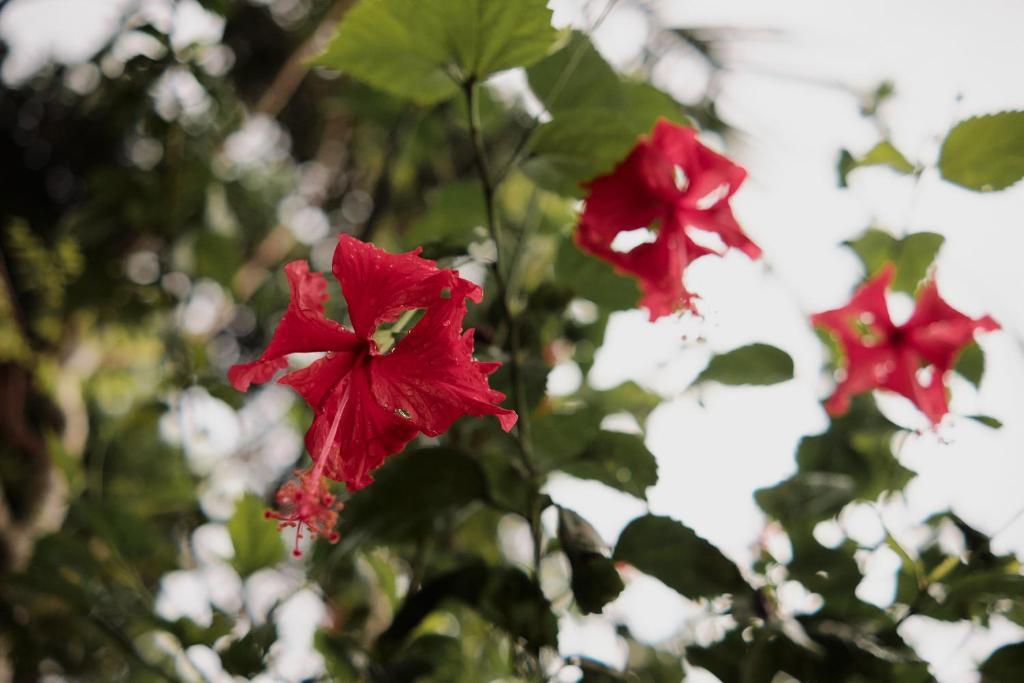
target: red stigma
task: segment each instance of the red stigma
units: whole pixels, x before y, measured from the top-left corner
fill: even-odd
[[[302,555],[298,543],[303,537],[304,526],[313,537],[320,536],[335,544],[341,537],[334,529],[338,521],[338,512],[344,507],[327,488],[324,478],[315,470],[295,471],[296,479],[290,480],[280,487],[275,497],[279,510],[266,510],[265,518],[278,520],[277,525],[279,530],[290,527],[296,528],[295,541],[292,554],[297,557]]]

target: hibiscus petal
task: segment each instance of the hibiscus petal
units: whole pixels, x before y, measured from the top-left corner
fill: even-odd
[[[370,472],[380,466],[386,457],[399,452],[416,436],[418,430],[411,420],[381,406],[375,399],[371,389],[370,356],[363,356],[336,387],[333,393],[323,401],[306,436],[307,449],[318,458],[325,457],[324,474],[334,480],[346,482],[350,490],[358,490],[373,482]],[[330,440],[331,425],[341,412],[334,438]]]
[[[664,201],[652,193],[643,177],[643,158],[646,152],[642,146],[637,146],[630,154],[612,173],[593,180],[589,185],[589,190],[577,235],[578,243],[589,251],[604,258],[616,253],[611,248],[611,243],[620,232],[650,227],[664,214],[667,207]]]
[[[736,220],[729,205],[724,202],[706,211],[692,210],[685,210],[680,212],[680,221],[690,227],[718,234],[726,246],[739,249],[752,259],[758,259],[763,252],[743,231]]]
[[[910,345],[929,362],[944,372],[952,367],[958,354],[962,348],[971,342],[976,331],[990,331],[999,329],[998,323],[989,316],[973,319],[953,308],[941,298],[935,280],[929,280],[921,289],[914,312],[909,320],[902,327]]]
[[[891,349],[885,346],[868,346],[857,343],[844,346],[845,363],[840,372],[841,378],[832,394],[826,402],[825,406],[829,413],[835,415],[843,414],[849,409],[851,397],[878,387],[896,368],[896,358]]]
[[[341,286],[356,334],[363,339],[370,339],[379,324],[396,320],[401,313],[407,310],[427,307],[437,302],[442,296],[443,290],[452,288],[459,278],[454,271],[437,269],[436,262],[418,257],[420,249],[405,253],[393,254],[348,235],[341,235],[333,259],[333,271]]]
[[[228,371],[228,377],[233,386],[240,391],[246,391],[251,384],[268,382],[278,370],[287,366],[286,356],[291,353],[325,351],[346,351],[354,348],[360,343],[356,336],[339,324],[326,318],[323,314],[327,296],[326,282],[321,274],[309,272],[308,262],[300,260],[289,263],[285,267],[291,290],[290,303],[269,344],[261,356],[254,362],[235,365]]]
[[[842,371],[843,376],[832,395],[826,402],[826,407],[831,414],[841,414],[847,412],[851,396],[882,386],[898,369],[898,357],[890,343],[890,337],[894,329],[888,310],[885,293],[893,276],[892,264],[888,264],[877,275],[859,288],[846,306],[810,316],[813,323],[832,332],[841,346],[845,361]]]
[[[577,244],[584,250],[609,262],[618,270],[636,276],[643,292],[640,304],[649,309],[651,320],[692,306],[694,297],[683,285],[683,272],[692,260],[714,251],[698,244],[682,230],[686,224],[719,234],[725,246],[739,248],[755,259],[761,251],[741,230],[726,202],[745,177],[744,169],[699,144],[694,130],[660,119],[655,125],[650,139],[641,139],[626,159],[609,174],[591,181],[585,207],[575,237]],[[621,233],[646,227],[657,232],[656,241],[641,244],[626,252],[611,248],[613,241]],[[714,191],[719,191],[709,206],[699,201]]]
[[[879,386],[899,394],[909,399],[934,424],[938,424],[948,411],[948,405],[944,380],[944,372],[932,365],[931,376],[926,384],[922,383],[919,375],[922,367],[922,357],[911,348],[902,348],[895,356],[895,368]]]
[[[586,250],[598,253],[618,271],[636,277],[642,293],[639,305],[647,307],[651,321],[673,313],[693,307],[694,295],[684,287],[683,272],[691,259],[711,252],[689,240],[678,225],[668,220],[661,227],[654,242],[642,244],[627,252],[620,252],[599,247],[595,248],[586,242],[587,233],[582,228],[576,234],[577,243]]]
[[[857,326],[858,322],[871,330],[881,344],[895,329],[888,310],[885,294],[894,274],[894,269],[891,264],[886,264],[876,276],[860,287],[846,306],[810,316],[812,323],[831,330],[843,345],[861,344],[863,336]]]
[[[611,174],[591,182],[591,190],[575,238],[580,247],[610,263],[619,271],[637,277],[642,291],[640,305],[646,307],[652,320],[692,306],[693,295],[684,288],[683,272],[690,259],[690,248],[695,249],[694,258],[708,252],[683,236],[680,227],[673,221],[671,205],[651,193],[643,179],[644,151],[640,146]],[[656,227],[657,233],[654,243],[643,243],[626,252],[617,251],[610,246],[619,233],[646,227]]]
[[[700,143],[695,130],[661,118],[654,125],[650,145],[665,161],[669,170],[674,172],[677,166],[688,181],[680,199],[684,207],[692,209],[704,204],[702,200],[709,200],[714,192],[713,202],[708,209],[722,204],[732,196],[746,177],[745,169]]]
[[[290,386],[305,399],[308,404],[315,409],[319,409],[322,405],[324,400],[349,371],[359,355],[355,352],[338,352],[329,354],[319,359],[307,367],[288,374],[279,379],[279,383]]]
[[[692,308],[695,296],[686,289],[684,282],[684,271],[689,262],[689,241],[678,227],[672,227],[662,231],[655,243],[643,246],[630,253],[629,269],[638,275],[642,293],[640,304],[649,309],[649,320],[654,321],[661,317],[678,311]],[[704,255],[706,249],[696,255]]]
[[[465,415],[496,415],[504,431],[510,430],[517,420],[516,412],[496,405],[505,398],[503,394],[489,387],[487,377],[496,367],[494,363],[479,363],[473,360],[471,346],[460,332],[466,309],[464,299],[454,295],[442,305],[432,307],[420,321],[389,355],[373,358],[371,362],[372,389],[376,402],[390,412],[408,416],[411,423],[428,436],[435,436],[447,430],[455,420]]]

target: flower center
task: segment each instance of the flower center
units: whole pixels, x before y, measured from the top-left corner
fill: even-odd
[[[896,338],[902,334],[898,330],[888,333],[879,328],[876,324],[876,317],[870,312],[866,311],[861,313],[850,321],[853,330],[857,335],[862,343],[870,347],[876,346],[883,343],[890,345],[896,345],[902,340]]]
[[[413,329],[426,312],[425,308],[405,310],[399,318],[392,323],[379,325],[371,337],[372,341],[371,355],[386,355],[394,350],[399,341]]]

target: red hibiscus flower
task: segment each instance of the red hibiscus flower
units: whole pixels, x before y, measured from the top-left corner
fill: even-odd
[[[709,253],[720,253],[729,247],[738,248],[754,259],[762,252],[744,233],[733,216],[728,202],[746,176],[745,170],[699,143],[694,130],[659,118],[649,139],[642,137],[625,160],[611,173],[591,181],[576,239],[581,248],[609,262],[617,269],[637,277],[642,290],[641,305],[648,307],[651,321],[681,309],[692,308],[694,295],[684,287],[683,271],[692,260]],[[627,251],[612,244],[620,234],[647,228],[649,239]],[[720,252],[693,241],[694,231],[715,232],[723,245]]]
[[[895,325],[890,318],[885,294],[894,274],[893,264],[887,264],[876,276],[860,287],[847,306],[811,316],[813,323],[832,331],[845,353],[845,363],[838,386],[825,405],[831,414],[842,414],[848,409],[852,395],[878,388],[895,392],[909,399],[936,425],[948,411],[945,375],[954,365],[959,352],[972,341],[976,330],[989,331],[999,329],[999,325],[989,316],[973,319],[954,309],[941,298],[934,280],[930,279],[921,287],[912,316],[902,325]]]
[[[333,526],[337,505],[324,486],[323,477],[346,482],[353,491],[373,482],[369,473],[420,433],[435,437],[448,429],[455,420],[464,415],[496,415],[503,429],[510,430],[518,418],[514,412],[497,406],[505,396],[489,387],[487,378],[500,364],[473,361],[473,329],[462,331],[467,299],[479,302],[483,293],[478,286],[418,256],[419,250],[394,255],[343,234],[334,254],[333,269],[347,303],[353,330],[325,317],[326,281],[320,273],[311,273],[306,261],[294,261],[284,267],[291,286],[291,301],[266,350],[256,361],[232,367],[227,375],[234,386],[243,392],[253,383],[266,382],[287,365],[286,355],[301,352],[325,352],[324,356],[306,368],[284,375],[278,381],[295,389],[316,411],[305,440],[316,465],[277,494],[284,512],[270,514],[284,525],[306,525],[317,534]],[[405,312],[424,309],[423,317],[402,339],[388,348],[379,348],[375,336],[379,325],[397,321]]]

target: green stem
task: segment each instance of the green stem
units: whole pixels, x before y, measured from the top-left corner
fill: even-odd
[[[511,294],[516,291],[518,265],[525,248],[527,234],[540,223],[540,213],[537,203],[539,190],[535,187],[531,192],[527,205],[526,212],[516,239],[508,265],[509,275],[507,285]]]
[[[532,456],[529,410],[520,364],[521,343],[519,321],[510,308],[507,280],[501,270],[502,258],[502,248],[495,204],[496,186],[486,156],[480,122],[476,81],[470,80],[463,85],[468,113],[470,135],[475,161],[483,192],[487,227],[490,236],[495,245],[495,259],[491,267],[498,293],[497,297],[501,314],[508,328],[509,374],[512,393],[513,406],[518,416],[516,438],[523,467],[529,479],[536,482],[538,475]],[[535,495],[529,519],[534,543],[534,574],[539,575],[542,540],[540,521],[540,501]]]

